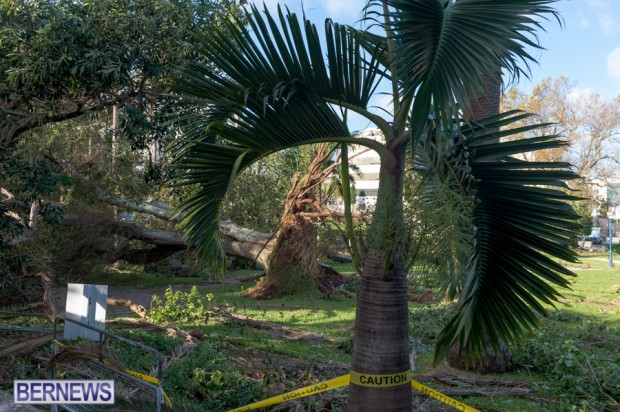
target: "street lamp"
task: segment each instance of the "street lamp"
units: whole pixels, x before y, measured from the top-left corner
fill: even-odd
[[[615,206],[610,206],[609,210],[608,211],[608,227],[609,249],[609,267],[613,267],[613,230],[612,226],[613,220],[612,216],[615,216]]]

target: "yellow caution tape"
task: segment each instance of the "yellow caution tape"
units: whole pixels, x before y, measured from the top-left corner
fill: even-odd
[[[456,409],[460,411],[469,412],[479,412],[478,410],[445,395],[412,379],[411,384],[412,388],[424,394]]]
[[[62,347],[67,346],[65,345],[61,342],[55,339],[52,339],[52,342],[60,346],[64,346]]]
[[[293,391],[228,411],[229,412],[243,412],[278,404],[293,399],[305,397],[353,383],[363,386],[384,387],[397,386],[411,379],[411,386],[422,393],[454,408],[460,411],[469,412],[479,412],[478,410],[462,403],[416,381],[411,378],[411,371],[403,372],[399,374],[383,375],[379,375],[363,374],[352,371],[350,375],[345,375],[323,382]],[[402,380],[403,376],[407,378],[405,381]],[[360,383],[355,382],[356,379]]]
[[[329,390],[349,385],[351,383],[361,386],[374,387],[389,387],[401,385],[410,379],[412,388],[438,401],[464,412],[479,412],[478,410],[454,399],[416,381],[411,378],[411,370],[397,374],[381,375],[365,374],[352,371],[348,374],[323,382],[312,385],[280,395],[276,396],[238,408],[230,410],[229,412],[240,412],[252,410],[278,404],[293,399],[305,397]],[[126,369],[122,371],[153,383],[160,384],[156,378]],[[163,396],[168,406],[172,409],[172,403],[162,388]],[[55,343],[64,346],[61,342],[54,340]],[[110,363],[104,360],[106,364]]]
[[[112,364],[108,361],[102,358],[102,362],[108,366],[119,370],[133,376],[154,384],[160,386],[158,379],[149,375],[144,374],[127,369],[117,367],[117,366]],[[165,401],[170,410],[173,406],[170,399],[163,389],[161,387],[162,394]],[[59,346],[66,347],[63,343],[53,338],[53,342]],[[60,374],[60,370],[57,365],[56,372],[58,377],[59,377],[65,374]]]
[[[377,375],[361,373],[351,371],[350,376],[350,383],[360,386],[373,387],[390,387],[408,384],[411,379],[411,370],[395,374]]]
[[[107,361],[108,360],[103,359],[103,363],[109,366],[120,370],[128,374],[154,384],[160,386],[158,379],[149,375],[144,374],[127,369],[119,368],[112,364]],[[161,387],[162,394],[165,401],[170,410],[173,406],[170,399],[164,390]]]
[[[304,397],[326,391],[332,389],[349,385],[350,375],[344,375],[330,380],[306,387],[280,395],[270,398],[238,408],[228,411],[231,412],[239,412],[252,410],[278,404],[290,400]]]

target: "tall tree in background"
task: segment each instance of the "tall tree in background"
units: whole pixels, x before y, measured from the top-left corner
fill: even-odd
[[[560,77],[556,79],[546,78],[534,87],[530,95],[516,88],[508,90],[502,100],[502,109],[507,110],[519,109],[537,114],[542,122],[551,123],[546,133],[563,135],[569,144],[561,150],[548,150],[537,152],[533,158],[548,161],[566,161],[572,164],[579,175],[590,180],[607,177],[618,168],[619,157],[617,146],[620,141],[620,96],[613,100],[606,100],[592,91],[578,89],[576,83],[565,77]],[[530,124],[535,120],[530,119],[519,122],[519,125]]]
[[[551,135],[561,134],[568,144],[564,147],[529,153],[526,158],[539,161],[562,161],[569,162],[574,170],[581,178],[573,188],[584,200],[578,201],[576,207],[583,216],[584,234],[589,234],[592,224],[590,216],[594,209],[600,206],[594,185],[597,179],[603,181],[617,176],[620,156],[620,95],[613,100],[606,100],[592,91],[578,89],[576,83],[565,77],[555,79],[545,78],[528,94],[516,88],[508,90],[502,100],[502,107],[506,110],[519,109],[537,114],[539,119],[524,119],[513,126],[520,127],[539,121],[550,123],[544,132]],[[514,138],[521,138],[526,136],[520,133]]]
[[[442,181],[469,215],[470,224],[457,225],[454,235],[468,244],[468,254],[461,276],[456,277],[460,303],[439,337],[435,361],[440,361],[457,338],[469,353],[483,353],[485,333],[497,349],[499,335],[508,343],[517,342],[539,324],[538,315],[546,312],[540,301],[550,303],[559,296],[551,285],[566,286],[569,271],[548,257],[575,258],[567,246],[574,229],[575,212],[564,202],[572,198],[563,192],[564,181],[575,177],[564,163],[526,162],[510,156],[561,145],[553,135],[499,143],[498,139],[518,132],[538,130],[538,124],[514,130],[503,128],[528,117],[515,111],[468,123],[461,115],[470,113],[468,103],[485,90],[481,74],[492,78],[500,67],[517,78],[524,71],[519,64],[534,60],[525,50],[526,45],[537,46],[533,32],[538,25],[536,18],[556,15],[548,0],[513,0],[489,4],[488,0],[386,0],[369,2],[367,10],[384,32],[383,36],[326,21],[322,35],[311,22],[280,10],[275,14],[253,8],[246,28],[234,20],[221,29],[206,33],[196,53],[215,67],[194,63],[183,71],[175,86],[178,93],[196,102],[196,109],[183,116],[188,132],[175,148],[177,185],[195,188],[177,211],[185,217],[181,225],[188,239],[213,264],[223,264],[218,235],[219,210],[236,175],[262,157],[286,148],[317,142],[364,145],[376,151],[382,160],[377,203],[367,237],[363,272],[358,287],[352,371],[378,375],[406,373],[409,369],[409,347],[406,264],[410,246],[404,224],[402,192],[407,150],[411,150],[415,170],[422,175],[421,184],[431,192]],[[411,390],[407,382],[381,388],[366,386],[354,378],[349,389],[349,410],[411,411]],[[351,135],[346,123],[346,111],[355,111],[376,125],[385,137],[385,144]],[[368,102],[383,78],[392,86],[393,118],[372,114]]]
[[[6,150],[13,139],[28,131],[45,124],[57,123],[121,106],[125,134],[139,146],[145,146],[166,131],[155,127],[157,113],[178,110],[178,102],[163,97],[162,78],[168,75],[171,69],[187,58],[197,58],[192,52],[192,40],[195,33],[217,23],[222,11],[235,11],[237,3],[233,0],[166,1],[162,0],[61,1],[39,0],[26,2],[9,0],[0,2],[0,149]]]

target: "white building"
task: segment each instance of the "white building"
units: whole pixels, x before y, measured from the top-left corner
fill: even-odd
[[[611,235],[614,244],[620,242],[620,178],[612,178],[605,180],[596,180],[592,182],[592,187],[595,193],[596,199],[606,210],[595,208],[592,212],[592,218],[593,226],[592,233],[600,236],[608,241],[609,237],[610,222],[611,224]]]
[[[380,163],[380,157],[375,151],[360,145],[353,145],[350,150],[349,155],[351,168],[351,176],[354,183],[355,191],[355,203],[358,209],[362,211],[366,210],[376,204],[379,183]],[[379,129],[368,129],[359,133],[356,137],[372,139],[384,143],[384,137]]]
[[[593,180],[592,185],[597,201],[605,206],[602,207],[608,207],[604,214],[602,211],[597,208],[592,211],[592,216],[595,217],[605,214],[614,219],[620,219],[620,178],[613,178],[605,180]]]
[[[353,212],[359,212],[370,211],[376,203],[379,184],[380,162],[380,157],[375,151],[370,149],[365,146],[352,144],[349,149],[349,160],[351,181],[355,190],[352,194],[354,204],[352,206]],[[367,129],[357,134],[356,137],[371,139],[384,143],[384,138],[379,129]],[[344,209],[343,199],[339,198],[328,202],[330,209],[343,213]]]

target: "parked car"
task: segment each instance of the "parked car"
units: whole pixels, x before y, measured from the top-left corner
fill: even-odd
[[[592,245],[602,245],[603,243],[603,239],[599,236],[588,236],[584,239],[587,241],[591,241],[592,243]]]

